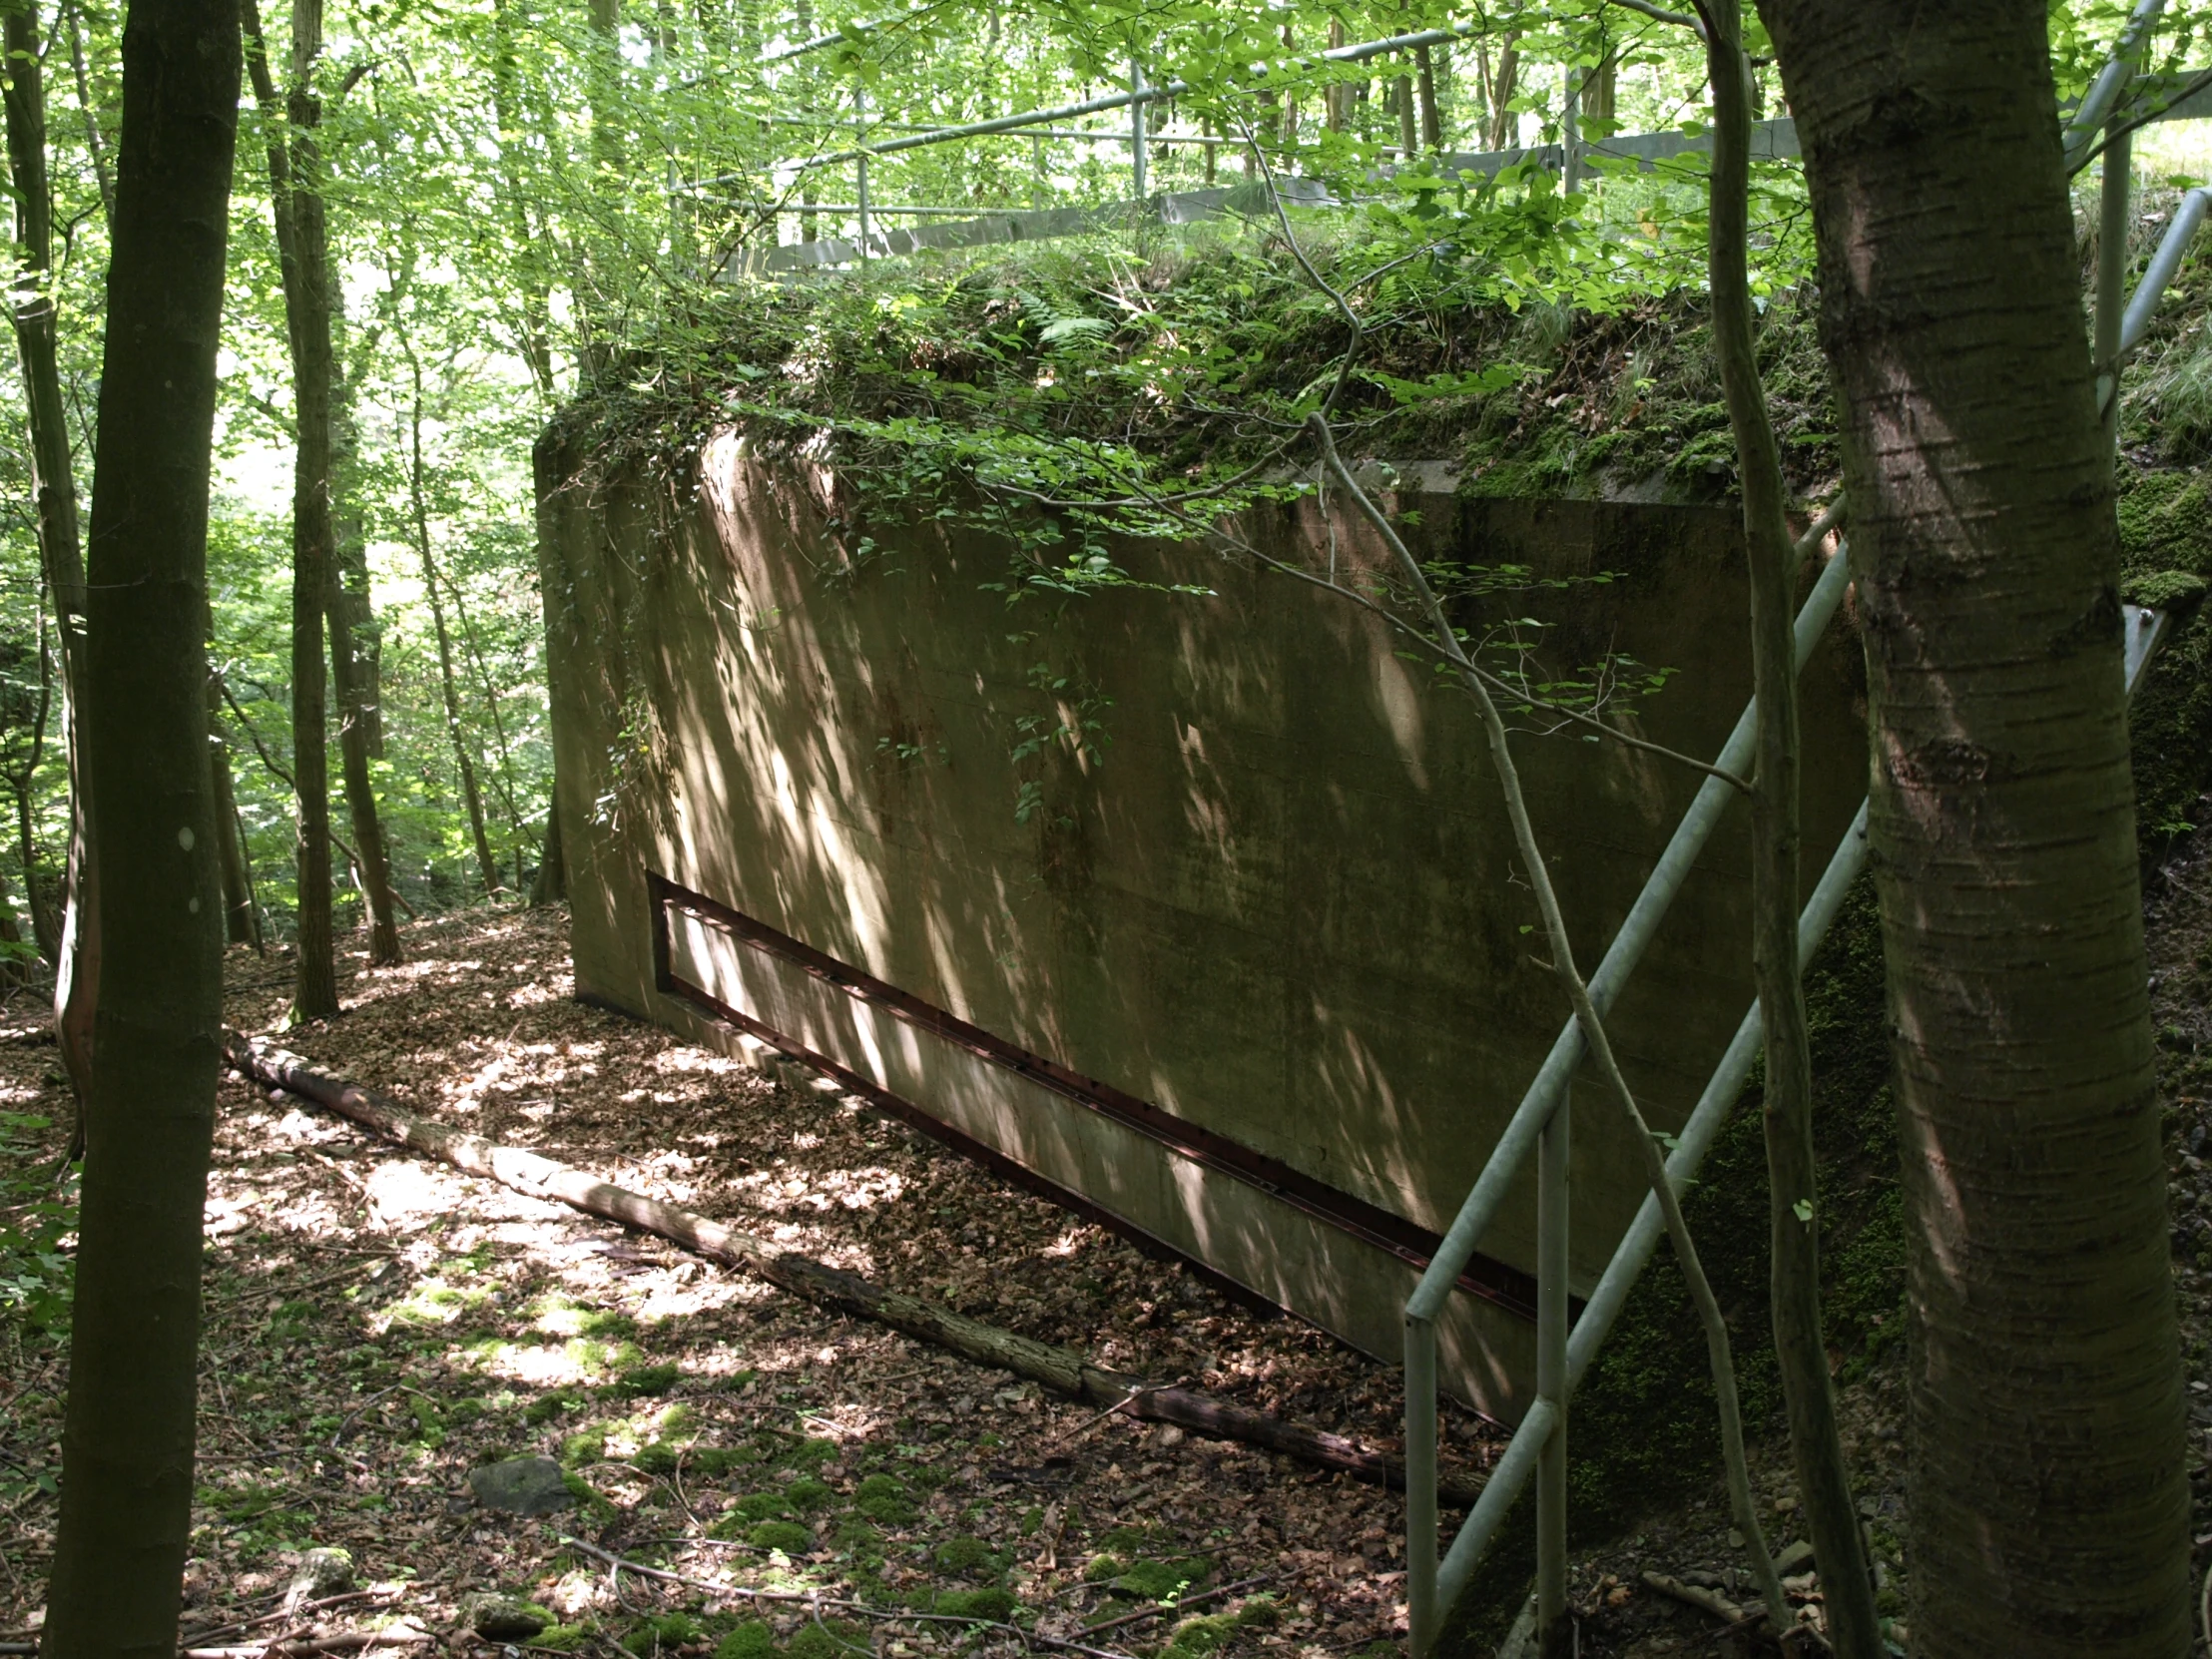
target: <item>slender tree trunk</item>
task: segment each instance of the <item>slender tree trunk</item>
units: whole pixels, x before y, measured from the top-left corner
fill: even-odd
[[[1400,73],[1392,82],[1392,95],[1398,130],[1398,147],[1401,162],[1409,164],[1415,156],[1417,147],[1417,123],[1412,79]]]
[[[565,865],[557,795],[548,803],[547,826],[540,863],[527,901],[533,908],[564,899],[567,895]]]
[[[339,740],[343,783],[358,856],[356,868],[368,914],[371,937],[369,959],[372,965],[393,965],[400,960],[387,851],[375,798],[370,761],[370,699],[366,669],[355,649],[341,577],[333,566],[327,591],[332,680],[341,705]]]
[[[374,606],[358,487],[358,426],[354,411],[352,378],[344,371],[343,329],[346,321],[341,293],[331,293],[334,350],[332,467],[333,537],[333,628],[342,625],[349,640],[357,683],[358,717],[370,760],[383,760],[386,748],[381,705],[381,630]]]
[[[230,752],[221,727],[221,684],[211,670],[207,683],[208,748],[212,798],[228,942],[251,944],[260,953],[262,940],[247,873],[237,812]]]
[[[1798,949],[1801,845],[1799,709],[1794,627],[1797,562],[1779,453],[1757,364],[1748,271],[1749,67],[1741,46],[1739,14],[1732,1],[1710,8],[1709,58],[1715,129],[1709,212],[1710,288],[1716,349],[1739,464],[1748,565],[1757,727],[1751,807],[1754,976],[1761,1004],[1765,1062],[1763,1118],[1769,1176],[1772,1321],[1799,1485],[1822,1579],[1829,1638],[1842,1659],[1883,1659],[1886,1654],[1836,1417],[1821,1313],[1810,1053]]]
[[[112,223],[115,204],[114,186],[88,76],[77,0],[64,0],[63,9],[68,31],[75,83],[86,136],[87,151],[93,168],[104,215]]]
[[[448,732],[457,765],[474,845],[487,896],[498,892],[503,884],[498,863],[489,846],[474,761],[470,754],[461,719],[451,643],[432,552],[426,503],[422,443],[422,379],[420,366],[409,347],[408,354],[415,392],[411,409],[409,475],[411,513],[426,591],[431,605],[439,661],[441,689]]]
[[[1431,153],[1440,153],[1442,148],[1442,132],[1431,47],[1421,46],[1415,49],[1417,103],[1422,144]]]
[[[47,891],[38,855],[33,822],[32,799],[54,703],[55,673],[43,613],[38,638],[40,690],[31,751],[21,772],[11,780],[16,806],[20,862],[36,945],[44,961],[58,963],[63,930]]]
[[[323,623],[327,606],[332,536],[329,493],[332,356],[328,305],[320,300],[329,275],[313,258],[326,250],[319,195],[297,187],[301,173],[311,174],[316,157],[309,133],[319,119],[319,104],[308,82],[321,48],[321,0],[295,0],[293,12],[292,92],[280,100],[271,73],[256,0],[243,0],[248,67],[268,131],[274,219],[294,374],[294,491],[292,541],[291,652],[294,798],[296,819],[296,981],[291,1016],[294,1021],[328,1017],[338,1012],[333,955]]]
[[[1819,249],[1823,338],[1842,408],[1874,753],[1871,845],[1883,920],[1907,1214],[1914,1648],[1919,1655],[2173,1659],[2191,1644],[2190,1546],[2182,1400],[2122,680],[2113,463],[2100,434],[2042,7],[1884,0],[1769,0],[1764,6],[1806,158]]]
[[[1352,88],[1348,82],[1333,82],[1328,88],[1325,96],[1326,124],[1331,132],[1344,132],[1349,126],[1352,101]],[[1346,30],[1342,17],[1332,15],[1328,30],[1328,45],[1332,50],[1346,45]],[[1206,154],[1211,159],[1212,152],[1209,146]]]
[[[56,613],[64,695],[63,725],[72,787],[72,828],[68,859],[69,889],[56,989],[56,1031],[61,1054],[80,1106],[91,1097],[92,1037],[100,976],[97,948],[98,880],[90,855],[92,830],[82,776],[78,717],[83,695],[85,577],[70,438],[58,370],[55,309],[52,291],[52,231],[40,30],[33,0],[26,0],[5,12],[0,33],[6,56],[5,114],[20,266],[13,298],[13,319],[27,406],[41,564]]]
[[[1489,65],[1486,48],[1477,56],[1482,75],[1486,121],[1484,146],[1491,151],[1499,151],[1516,146],[1518,119],[1509,107],[1517,94],[1518,35],[1509,31],[1501,40],[1494,68]]]
[[[206,752],[205,555],[217,354],[239,88],[238,12],[233,0],[133,0],[123,38],[124,106],[91,524],[83,726],[86,790],[120,810],[94,814],[96,861],[105,873],[97,1049],[80,1220],[59,1522],[40,1649],[47,1659],[136,1659],[175,1652],[193,1497],[204,1205],[220,1050],[222,924]]]

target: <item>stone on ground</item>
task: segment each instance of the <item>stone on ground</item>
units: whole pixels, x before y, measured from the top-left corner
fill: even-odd
[[[473,1468],[467,1478],[477,1501],[486,1507],[524,1516],[546,1515],[574,1503],[558,1463],[543,1456],[514,1458]]]

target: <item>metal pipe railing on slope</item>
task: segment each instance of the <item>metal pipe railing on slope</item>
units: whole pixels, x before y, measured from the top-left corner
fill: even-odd
[[[1456,1599],[1536,1464],[1562,1412],[1550,1399],[1540,1398],[1521,1423],[1443,1561],[1435,1564],[1426,1597],[1427,1617],[1414,1625],[1413,1650],[1417,1657],[1433,1637],[1435,1616]],[[1655,1250],[1664,1229],[1656,1197],[1648,1194],[1572,1329],[1567,1352],[1565,1395],[1578,1387]],[[1687,1190],[1717,1138],[1761,1051],[1763,1034],[1759,1003],[1753,1000],[1666,1160],[1668,1178],[1678,1195]],[[1870,803],[1863,802],[1801,915],[1798,936],[1799,968],[1809,966],[1867,861]],[[2165,626],[2164,614],[2129,605],[2123,639],[2123,685],[2128,698],[2137,691]],[[1424,1360],[1428,1399],[1434,1401],[1433,1324]],[[1416,1377],[1409,1343],[1407,1382],[1409,1400]],[[1420,1491],[1408,1456],[1408,1493]],[[1432,1476],[1424,1486],[1432,1512],[1435,1488]]]
[[[1407,1550],[1408,1605],[1415,1654],[1431,1639],[1447,1584],[1454,1595],[1510,1503],[1508,1473],[1533,1467],[1542,1447],[1533,1444],[1519,1460],[1509,1447],[1450,1552],[1447,1580],[1437,1557],[1435,1325],[1462,1271],[1547,1128],[1586,1049],[1586,1038],[1570,1016],[1504,1130],[1405,1307]],[[1737,790],[1723,778],[1707,777],[1589,981],[1591,1001],[1604,1014],[1647,948]],[[1848,552],[1832,555],[1795,621],[1795,655],[1800,670],[1840,606],[1848,581]],[[1714,765],[1741,776],[1751,759],[1756,729],[1756,699],[1748,703]],[[1563,1418],[1564,1401],[1541,1391],[1515,1435],[1514,1445]],[[1540,1320],[1538,1350],[1560,1339]],[[1833,508],[1814,528],[1825,531],[1841,514]]]

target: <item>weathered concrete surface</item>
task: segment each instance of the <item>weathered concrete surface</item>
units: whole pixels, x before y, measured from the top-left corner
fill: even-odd
[[[677,480],[580,483],[582,458],[540,448],[540,534],[578,990],[726,1044],[732,1033],[657,986],[646,876],[658,873],[978,1027],[1432,1232],[1446,1225],[1565,1015],[1471,707],[1368,615],[1341,599],[1199,547],[1133,543],[1115,551],[1136,576],[1212,587],[1208,599],[1137,590],[1007,607],[1008,548],[962,529],[866,530],[889,550],[851,558],[837,483],[807,462],[759,457],[725,433]],[[1393,1355],[1414,1267],[1206,1159],[1187,1156],[681,913],[669,928],[670,967],[738,1009],[1378,1354]],[[1556,618],[1546,660],[1569,667],[1614,649],[1681,672],[1630,717],[1645,737],[1700,755],[1716,753],[1748,695],[1747,607],[1734,514],[1725,508],[1406,497],[1424,554],[1563,577],[1620,571],[1612,583],[1489,601],[1489,615]],[[1655,1125],[1680,1123],[1749,1000],[1746,822],[1735,807],[1613,1018],[1617,1046]],[[1700,780],[1649,755],[1530,730],[1516,752],[1585,967],[1593,967]],[[1808,862],[1815,873],[1865,789],[1866,756],[1848,636],[1819,652],[1805,676]],[[1642,1196],[1634,1152],[1607,1097],[1576,1091],[1574,1267],[1587,1290]],[[1465,1296],[1443,1336],[1449,1384],[1487,1410],[1517,1416],[1530,1376],[1530,1334],[1520,1318]],[[1307,508],[1259,513],[1245,532],[1361,572],[1380,568],[1372,534]],[[1524,1272],[1534,1267],[1533,1195],[1522,1192],[1481,1248]],[[1050,735],[1087,719],[1100,724],[1095,757]]]

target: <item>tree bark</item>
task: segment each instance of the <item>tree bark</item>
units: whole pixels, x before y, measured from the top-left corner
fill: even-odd
[[[32,799],[54,701],[54,661],[42,616],[38,639],[40,690],[31,751],[23,767],[10,781],[16,804],[19,857],[35,941],[41,957],[50,964],[59,962],[63,930],[43,881],[33,825]]]
[[[1494,152],[1513,147],[1517,138],[1517,118],[1508,107],[1517,93],[1517,74],[1519,58],[1516,33],[1508,32],[1502,37],[1494,67],[1490,63],[1486,45],[1477,47],[1478,77],[1482,84],[1485,120],[1484,135],[1485,148]]]
[[[234,0],[133,0],[123,38],[124,112],[110,265],[91,532],[83,736],[96,861],[105,874],[95,1068],[81,1206],[59,1522],[41,1649],[48,1659],[99,1659],[175,1652],[193,1495],[204,1206],[220,1051],[222,924],[206,751],[205,556],[218,342],[239,89],[239,19]]]
[[[536,907],[566,899],[565,862],[557,794],[548,802],[547,825],[540,861],[527,902]]]
[[[1431,47],[1422,46],[1415,49],[1417,103],[1422,144],[1432,154],[1440,154],[1442,149],[1442,132]]]
[[[341,709],[339,739],[343,783],[354,834],[358,871],[370,921],[370,965],[393,965],[400,960],[388,855],[375,797],[370,764],[372,701],[366,665],[356,651],[341,572],[333,562],[327,590],[331,672]]]
[[[297,0],[293,13],[292,91],[280,100],[271,72],[256,0],[242,0],[248,67],[267,130],[274,220],[294,375],[294,491],[292,541],[291,650],[294,800],[296,819],[296,974],[292,1021],[329,1017],[338,1011],[333,955],[323,621],[327,605],[332,535],[329,490],[332,357],[328,306],[315,298],[326,288],[329,273],[312,258],[326,251],[319,195],[298,188],[299,174],[312,169],[315,157],[309,132],[320,117],[309,79],[321,47],[321,0]]]
[[[1907,1213],[1914,1651],[1935,1656],[2175,1656],[2189,1647],[2189,1489],[2123,692],[2112,460],[2101,441],[2042,7],[1874,0],[1764,0],[1805,158],[1819,243],[1822,338],[1842,406],[1873,743],[1872,856],[1882,911]]]
[[[222,692],[214,672],[207,679],[208,756],[228,942],[252,945],[259,954],[263,948],[259,918],[255,908],[239,825],[230,753],[221,725]]]
[[[1821,1575],[1830,1641],[1842,1659],[1885,1659],[1886,1654],[1836,1416],[1821,1316],[1817,1163],[1813,1139],[1811,1061],[1798,946],[1801,887],[1800,733],[1794,617],[1798,568],[1778,447],[1757,365],[1749,277],[1750,67],[1742,49],[1736,0],[1707,7],[1715,137],[1709,196],[1709,283],[1716,350],[1739,466],[1749,579],[1756,718],[1754,783],[1751,789],[1753,963],[1764,1041],[1763,1123],[1769,1176],[1771,1316],[1799,1486]]]
[[[68,862],[69,907],[65,915],[56,988],[56,1034],[79,1106],[91,1097],[92,1038],[100,972],[96,945],[98,880],[90,856],[92,829],[82,779],[78,716],[83,701],[85,578],[71,444],[58,370],[49,185],[41,33],[33,0],[6,10],[0,31],[6,57],[5,115],[20,267],[11,308],[28,413],[31,469],[42,570],[56,616],[63,689],[63,728],[72,786],[72,824]]]
[[[453,749],[474,844],[487,897],[496,893],[503,887],[499,865],[490,848],[474,762],[465,737],[453,664],[453,653],[432,552],[426,503],[422,441],[422,374],[410,343],[407,349],[414,390],[410,427],[409,483],[411,514],[426,592],[431,606],[439,661],[441,691],[449,738]]]

